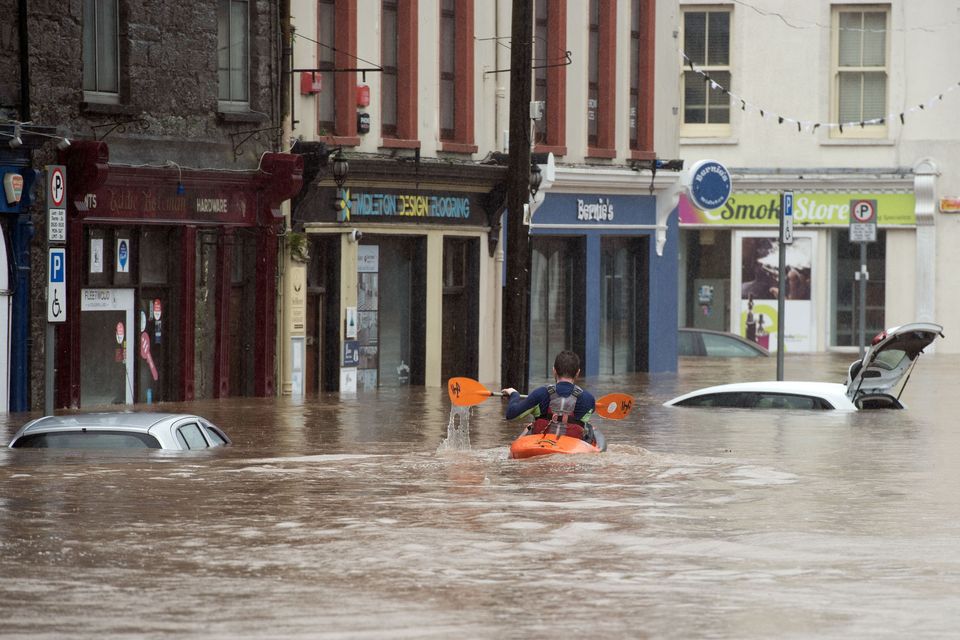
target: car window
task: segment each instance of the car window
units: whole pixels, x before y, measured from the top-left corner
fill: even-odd
[[[186,449],[201,449],[208,448],[209,446],[198,423],[189,423],[182,426],[177,429],[177,438],[181,445]]]
[[[722,357],[753,357],[761,355],[757,350],[733,338],[726,336],[704,333],[702,337],[707,356]]]
[[[738,392],[725,392],[699,395],[689,398],[675,404],[675,406],[689,407],[742,407],[742,393]]]
[[[824,401],[819,398],[808,396],[789,394],[765,393],[759,393],[755,394],[749,394],[751,402],[747,406],[763,409],[828,409],[832,408]]]
[[[681,356],[697,356],[702,354],[699,342],[699,337],[697,333],[686,331],[680,331],[678,334],[678,354]]]
[[[204,426],[208,437],[211,441],[211,446],[225,446],[228,442],[224,435],[215,427],[208,424]]]
[[[149,434],[117,431],[86,431],[53,432],[28,434],[14,441],[13,448],[44,448],[67,449],[142,449],[146,448],[157,449],[162,448],[158,440]]]

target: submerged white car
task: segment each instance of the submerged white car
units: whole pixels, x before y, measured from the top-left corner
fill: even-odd
[[[220,428],[203,418],[195,415],[146,412],[106,412],[102,413],[72,414],[43,417],[29,422],[19,429],[9,444],[10,448],[82,449],[141,449],[194,450],[230,445],[231,440]]]
[[[677,397],[664,403],[665,406],[836,410],[853,411],[864,409],[901,409],[900,396],[912,369],[922,351],[938,337],[943,337],[941,326],[933,323],[912,323],[889,329],[874,338],[863,359],[855,361],[849,368],[846,383],[774,381],[735,383],[704,388]]]

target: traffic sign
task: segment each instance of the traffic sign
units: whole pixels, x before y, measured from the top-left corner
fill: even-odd
[[[66,309],[66,267],[65,248],[61,247],[49,247],[48,271],[47,320],[51,323],[62,323],[66,321],[67,314]]]
[[[850,204],[850,216],[849,237],[851,242],[875,242],[877,231],[877,200],[852,200]]]
[[[65,204],[66,192],[66,170],[65,166],[59,165],[52,165],[48,167],[48,206],[51,208],[63,208]]]
[[[793,215],[793,207],[794,193],[789,191],[782,194],[782,222],[781,241],[785,244],[792,244],[794,240],[793,227],[794,216]]]

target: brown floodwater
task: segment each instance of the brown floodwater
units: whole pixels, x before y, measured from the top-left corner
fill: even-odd
[[[861,413],[679,409],[659,405],[674,395],[715,382],[775,378],[776,360],[682,359],[678,375],[635,375],[584,381],[597,395],[618,390],[635,395],[637,405],[626,421],[597,421],[610,443],[607,454],[515,461],[507,458],[508,444],[520,427],[502,421],[502,400],[492,398],[469,412],[469,427],[449,428],[450,404],[444,389],[403,388],[349,396],[332,394],[302,402],[285,399],[245,399],[160,405],[161,409],[200,413],[222,426],[236,442],[230,449],[197,453],[112,453],[0,449],[0,636],[40,638],[588,638],[949,637],[960,628],[960,479],[960,395],[949,390],[958,373],[955,357],[923,355],[903,396],[909,410]],[[852,355],[787,356],[786,378],[842,381]],[[33,415],[0,416],[0,443]]]

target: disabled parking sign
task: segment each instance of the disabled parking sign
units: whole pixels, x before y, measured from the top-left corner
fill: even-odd
[[[64,247],[53,247],[49,249],[48,268],[47,321],[51,323],[62,323],[66,321],[66,263]]]

